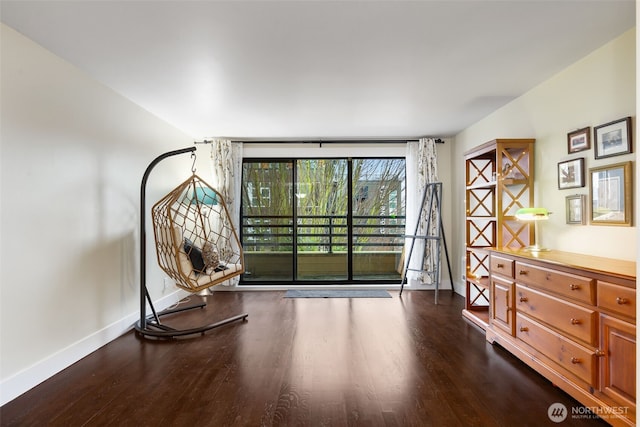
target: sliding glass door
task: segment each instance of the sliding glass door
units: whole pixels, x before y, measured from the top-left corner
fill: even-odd
[[[348,252],[348,236],[349,220],[347,216],[348,208],[348,164],[346,159],[322,159],[318,160],[296,160],[296,169],[297,247],[297,280],[313,280],[344,281],[349,279]]]
[[[353,280],[398,280],[402,253],[405,218],[405,159],[353,159],[352,186],[353,190],[352,215],[352,246]]]
[[[404,241],[405,159],[334,159],[245,159],[243,167],[242,190],[242,218],[241,237],[244,250],[246,271],[241,280],[242,284],[295,283],[302,284],[323,284],[400,281],[399,264]]]
[[[243,166],[241,239],[245,256],[245,271],[241,281],[289,282],[294,280],[294,239],[293,166],[293,161],[267,161],[258,162],[245,162]]]

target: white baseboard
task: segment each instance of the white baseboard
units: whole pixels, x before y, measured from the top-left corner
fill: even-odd
[[[425,284],[414,280],[410,280],[406,286],[405,284],[405,289],[416,290],[434,290],[436,285],[432,284]],[[454,282],[454,286],[453,289],[456,294],[463,296],[465,295],[465,287],[464,283],[460,283]],[[443,279],[440,284],[439,289],[440,292],[445,291],[451,291],[452,287],[450,280]]]
[[[0,381],[0,407],[41,383],[113,340],[132,329],[135,324],[139,319],[139,313],[135,312],[76,342],[27,368]],[[158,311],[162,310],[174,304],[184,297],[185,291],[177,290],[153,303]]]

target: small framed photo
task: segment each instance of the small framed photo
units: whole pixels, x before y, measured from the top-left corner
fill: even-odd
[[[607,123],[594,128],[595,159],[603,158],[625,154],[632,152],[631,123],[631,116],[626,118]]]
[[[576,188],[585,186],[584,158],[578,158],[558,163],[558,188],[563,189]]]
[[[608,225],[631,226],[633,199],[632,191],[631,187],[632,183],[632,161],[614,164],[589,169],[590,179],[591,221],[591,225]]]
[[[578,194],[577,195],[567,196],[566,199],[566,224],[577,224],[586,225],[586,216],[584,211],[586,202],[586,196]]]
[[[591,127],[586,127],[572,132],[567,135],[568,145],[568,152],[569,154],[587,150],[591,148]]]

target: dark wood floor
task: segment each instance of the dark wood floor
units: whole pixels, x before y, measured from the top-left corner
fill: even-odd
[[[482,426],[605,425],[601,420],[568,418],[561,424],[552,423],[546,414],[550,405],[559,401],[570,410],[581,405],[498,346],[487,343],[482,333],[460,317],[464,299],[441,291],[439,306],[433,305],[433,292],[392,292],[393,299],[286,299],[283,292],[266,292],[219,292],[207,297],[208,307],[175,315],[166,323],[186,327],[212,322],[244,310],[250,314],[247,321],[230,324],[195,337],[170,341],[156,341],[139,337],[131,331],[1,408],[0,417],[2,426],[72,426],[95,425],[139,426],[448,426]]]

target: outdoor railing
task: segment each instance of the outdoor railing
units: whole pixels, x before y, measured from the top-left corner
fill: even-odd
[[[332,215],[298,215],[296,225],[297,247],[298,251],[322,252],[329,253],[347,251],[349,233],[346,216]],[[285,216],[245,215],[242,219],[242,243],[245,251],[261,252],[265,251],[282,252],[292,252],[294,244],[293,217]],[[352,216],[352,243],[354,251],[381,250],[401,252],[404,245],[405,224],[405,216]]]

